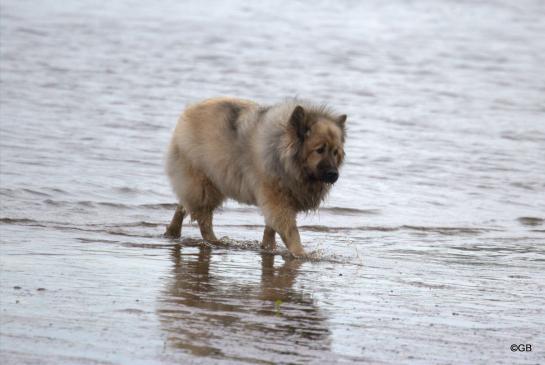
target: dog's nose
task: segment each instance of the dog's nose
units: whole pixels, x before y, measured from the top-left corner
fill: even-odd
[[[337,170],[335,169],[330,169],[332,170],[328,170],[325,174],[325,178],[324,180],[329,183],[333,183],[337,181],[339,175]]]

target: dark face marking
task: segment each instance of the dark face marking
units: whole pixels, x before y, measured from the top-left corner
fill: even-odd
[[[237,129],[237,121],[243,108],[239,105],[235,103],[225,101],[218,105],[225,114],[226,112],[226,120],[231,130],[236,133]]]
[[[329,183],[335,183],[339,177],[338,170],[336,163],[331,157],[323,159],[317,166],[318,175],[318,179],[324,182]]]
[[[344,155],[342,139],[342,131],[338,126],[334,120],[323,119],[313,125],[310,132],[306,138],[303,145],[304,153],[304,160],[303,164],[308,177],[313,180],[332,184],[336,182],[339,176],[338,168],[342,163]]]

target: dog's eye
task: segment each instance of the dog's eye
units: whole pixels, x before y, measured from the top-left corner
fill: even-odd
[[[334,150],[333,152],[334,156],[337,156],[338,152],[338,150]]]
[[[320,154],[322,154],[325,150],[325,146],[323,145],[317,149],[316,152]]]

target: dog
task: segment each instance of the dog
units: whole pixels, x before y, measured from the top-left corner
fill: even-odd
[[[197,220],[203,240],[217,241],[212,224],[213,211],[229,197],[239,202],[260,207],[266,220],[261,247],[266,250],[276,250],[275,233],[279,234],[291,255],[297,257],[305,256],[296,222],[296,213],[316,210],[339,177],[339,170],[345,157],[344,146],[346,134],[346,114],[336,114],[327,107],[296,99],[289,99],[276,105],[264,106],[249,100],[222,97],[210,99],[188,106],[178,120],[167,152],[166,171],[179,202],[173,217],[164,235],[171,238],[180,238],[183,218],[189,213],[192,220]]]

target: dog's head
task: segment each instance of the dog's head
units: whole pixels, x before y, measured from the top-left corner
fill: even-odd
[[[344,147],[346,115],[334,116],[329,113],[310,109],[306,109],[299,105],[297,105],[292,112],[289,123],[298,145],[298,159],[303,172],[306,178],[313,181],[332,184],[336,182],[339,176],[339,168],[343,162],[344,158]]]

